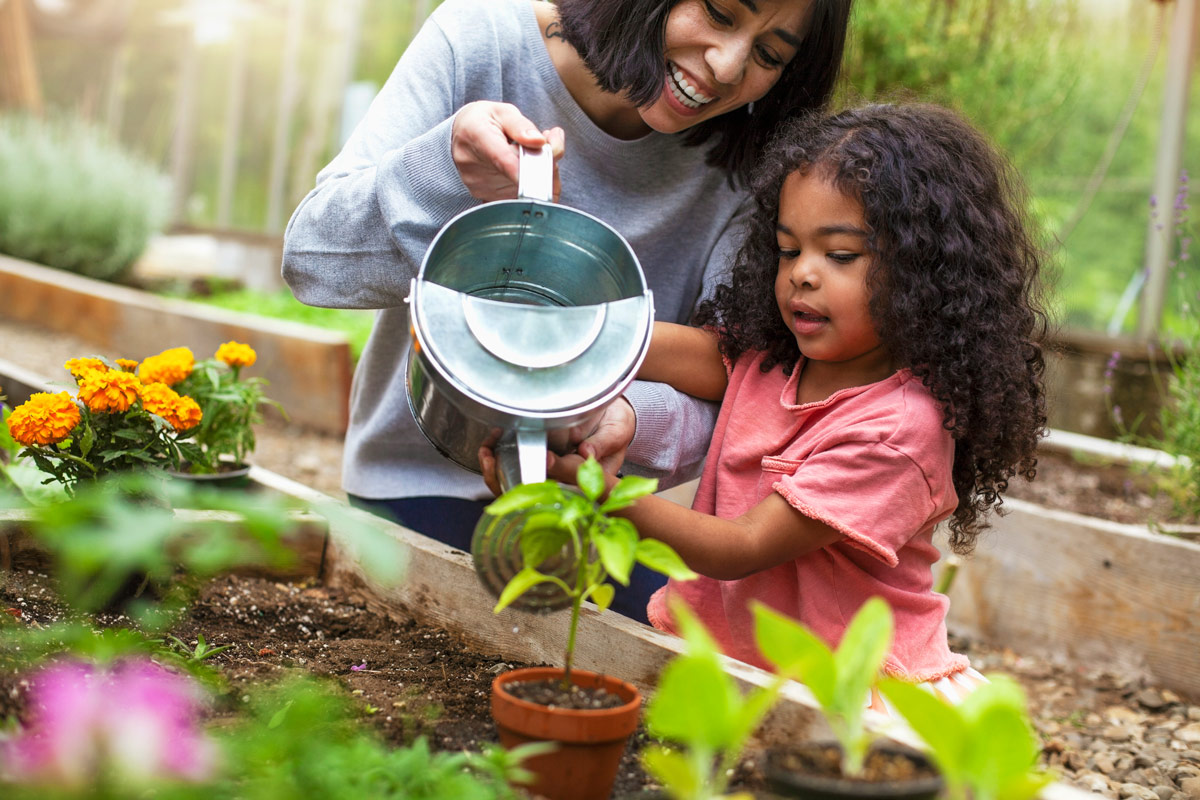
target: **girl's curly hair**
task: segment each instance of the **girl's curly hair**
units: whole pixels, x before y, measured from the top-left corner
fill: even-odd
[[[1036,470],[1036,446],[1047,425],[1042,342],[1048,329],[1040,276],[1043,256],[1026,217],[1024,188],[1014,170],[980,133],[955,113],[934,105],[868,105],[829,116],[813,114],[785,125],[764,153],[752,183],[756,207],[730,277],[698,311],[696,322],[719,329],[721,352],[731,360],[750,350],[768,352],[763,371],[779,366],[789,375],[801,355],[794,336],[781,317],[773,292],[779,261],[776,231],[782,186],[789,173],[816,171],[863,205],[873,263],[867,277],[871,318],[896,363],[909,367],[944,407],[944,424],[955,440],[953,479],[959,502],[950,522],[950,545],[957,553],[971,552],[990,506],[999,509],[1010,479],[1016,474],[1032,480]]]

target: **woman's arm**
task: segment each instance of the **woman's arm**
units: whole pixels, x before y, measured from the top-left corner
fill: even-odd
[[[710,330],[664,322],[656,322],[647,356],[638,372],[638,379],[669,384],[673,388],[698,398],[717,401],[722,398],[729,379],[717,345],[717,336]]]

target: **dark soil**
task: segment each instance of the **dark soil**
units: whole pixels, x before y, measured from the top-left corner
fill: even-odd
[[[938,774],[924,757],[918,754],[896,749],[873,749],[865,759],[861,775],[848,776],[843,773],[841,762],[841,749],[832,745],[814,744],[810,746],[776,750],[768,756],[765,770],[769,780],[780,772],[790,773],[832,780],[843,780],[874,783],[906,783],[920,781],[937,780]]]
[[[550,707],[577,710],[598,710],[616,708],[624,705],[626,701],[602,688],[590,688],[573,685],[565,688],[557,681],[525,681],[506,683],[504,688],[510,695],[527,702]]]

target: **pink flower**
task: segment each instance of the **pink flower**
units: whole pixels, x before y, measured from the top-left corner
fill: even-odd
[[[76,662],[62,662],[46,667],[34,676],[29,696],[30,710],[28,724],[22,733],[0,747],[0,775],[8,780],[70,786],[92,785],[99,775],[111,774],[123,782],[141,785],[159,778],[201,780],[210,773],[215,759],[215,746],[198,727],[197,718],[203,698],[196,684],[186,677],[170,671],[146,659],[131,659],[107,668]]]

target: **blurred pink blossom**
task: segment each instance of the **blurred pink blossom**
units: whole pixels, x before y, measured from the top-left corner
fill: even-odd
[[[193,680],[168,670],[147,659],[130,659],[106,668],[78,662],[61,662],[47,666],[34,676],[29,694],[28,725],[15,738],[0,744],[0,777],[13,781],[71,786],[91,785],[102,775],[127,783],[143,784],[159,778],[201,780],[209,775],[215,760],[215,744],[204,735],[197,724],[204,697]]]

